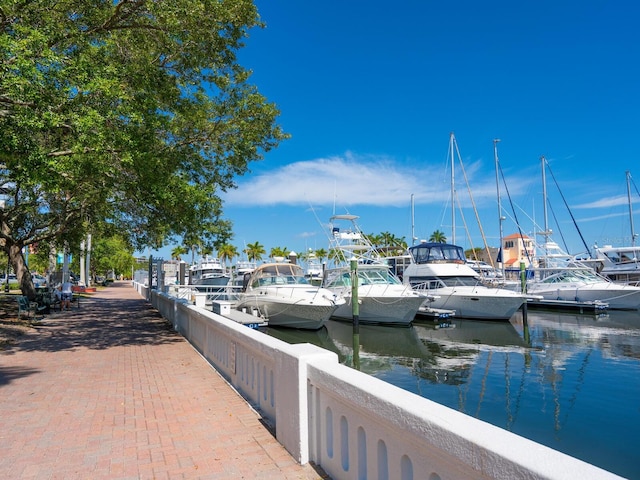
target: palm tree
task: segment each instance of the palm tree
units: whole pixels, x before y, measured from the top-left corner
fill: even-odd
[[[340,249],[331,249],[328,254],[328,258],[333,261],[335,265],[338,265],[347,261],[343,251]]]
[[[382,236],[383,235],[377,235],[372,233],[370,234],[363,234],[364,237],[366,241],[367,241],[376,248],[382,244],[384,240]]]
[[[179,261],[181,260],[181,256],[187,254],[189,250],[188,249],[187,247],[183,246],[176,246],[171,252],[171,258],[176,260]]]
[[[315,250],[315,255],[320,262],[322,263],[322,261],[326,258],[327,258],[328,253],[327,252],[325,249],[322,248],[320,249]]]
[[[263,255],[266,254],[266,249],[265,251],[263,244],[262,246],[257,240],[254,244],[248,243],[244,251],[243,251],[247,256],[250,261],[257,261],[261,260]]]
[[[287,257],[288,255],[288,250],[285,246],[284,248],[280,247],[272,247],[270,251],[270,258],[275,259],[273,258],[280,257]]]
[[[445,234],[441,231],[437,230],[432,233],[430,238],[429,239],[430,242],[441,243],[446,243],[447,241]]]
[[[222,263],[226,268],[226,261],[227,259],[231,260],[238,255],[238,249],[234,245],[230,244],[222,244],[218,249],[218,255]]]

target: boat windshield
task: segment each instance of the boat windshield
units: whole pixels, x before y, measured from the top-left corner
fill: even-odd
[[[552,274],[542,280],[542,283],[546,283],[550,284],[557,283],[590,283],[604,281],[592,271],[587,269],[571,269]]]
[[[412,277],[410,281],[412,288],[422,290],[428,290],[449,287],[456,287],[465,286],[474,287],[482,283],[477,277],[467,276],[425,277],[420,277]]]
[[[455,262],[466,263],[466,259],[462,247],[450,244],[438,243],[424,243],[409,249],[415,263],[419,264],[441,262]]]
[[[397,277],[393,275],[387,267],[382,267],[384,268],[358,270],[359,285],[385,284],[399,284],[401,283]]]
[[[616,264],[633,263],[638,263],[638,252],[634,250],[629,250],[625,251],[619,250],[613,250],[611,251],[603,251],[604,255],[609,258],[612,262]]]
[[[302,284],[309,285],[307,278],[305,278],[303,270],[298,265],[290,264],[276,264],[272,265],[266,265],[259,268],[254,275],[252,286],[277,285],[289,285]]]
[[[203,276],[211,275],[209,276],[215,275],[219,275],[223,273],[223,270],[221,269],[204,269],[200,271]]]

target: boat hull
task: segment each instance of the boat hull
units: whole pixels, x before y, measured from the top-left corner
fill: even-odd
[[[483,287],[449,287],[438,289],[433,289],[428,292],[436,297],[429,305],[431,308],[454,310],[456,318],[463,318],[481,320],[489,320],[508,321],[517,310],[521,308],[526,299],[522,295],[502,289]]]
[[[415,318],[418,311],[425,301],[425,297],[402,286],[398,290],[394,295],[393,286],[385,285],[381,291],[377,291],[373,288],[360,287],[358,294],[358,315],[359,323],[368,324],[408,326]],[[345,303],[337,308],[333,315],[335,319],[353,321],[353,305],[350,289],[334,293],[341,296],[345,299]]]
[[[268,321],[269,326],[316,330],[322,328],[337,308],[336,304],[329,302],[324,302],[316,304],[305,301],[298,301],[293,303],[284,299],[271,298],[258,294],[243,294],[236,305],[236,309],[250,313],[254,310],[258,310],[261,316],[265,317]]]
[[[367,324],[409,326],[414,319],[418,310],[424,301],[422,298],[403,297],[395,299],[395,303],[384,303],[393,300],[386,297],[365,297],[360,299],[358,318],[360,323]],[[332,318],[351,321],[353,320],[353,305],[351,301],[351,297],[348,297],[345,304],[338,307],[334,313]],[[402,312],[402,316],[398,316],[398,312]]]
[[[553,288],[553,284],[528,284],[527,289],[529,294],[539,295],[548,300],[555,300],[585,302],[592,302],[599,301],[608,304],[608,309],[621,310],[636,310],[640,309],[640,288],[628,286],[607,282],[602,283],[570,286],[562,286],[562,288]]]

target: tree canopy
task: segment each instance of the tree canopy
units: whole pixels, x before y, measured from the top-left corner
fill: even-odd
[[[260,159],[287,136],[276,123],[279,111],[249,83],[250,73],[237,63],[236,54],[251,28],[263,26],[255,6],[250,0],[175,0],[171,2],[132,0],[93,2],[35,0],[27,2],[13,0],[0,4],[0,192],[4,204],[0,211],[0,246],[7,254],[20,279],[26,268],[21,252],[24,246],[45,241],[59,246],[74,245],[99,222],[111,223],[135,248],[157,248],[180,236],[190,243],[223,244],[231,237],[231,223],[223,218],[220,193],[234,187],[234,177],[247,173],[249,163]]]

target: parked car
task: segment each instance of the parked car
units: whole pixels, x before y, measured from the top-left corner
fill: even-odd
[[[46,278],[38,274],[33,273],[32,276],[32,280],[35,288],[45,287],[47,286],[47,282]]]

